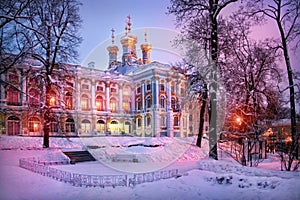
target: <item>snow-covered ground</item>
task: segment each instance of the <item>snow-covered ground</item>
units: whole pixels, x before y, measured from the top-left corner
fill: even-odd
[[[286,172],[280,171],[280,164],[275,154],[271,156],[256,168],[244,167],[237,163],[225,154],[219,154],[220,160],[216,161],[207,158],[208,145],[205,140],[203,148],[199,149],[193,145],[194,139],[181,140],[166,138],[132,138],[128,137],[108,138],[72,138],[68,139],[56,138],[50,138],[51,149],[42,149],[42,138],[12,137],[0,136],[0,199],[42,199],[123,199],[246,199],[287,199],[292,200],[300,199],[300,172]],[[128,187],[107,187],[103,188],[97,187],[76,187],[27,170],[19,167],[19,158],[37,157],[41,160],[54,159],[63,159],[65,155],[61,154],[61,149],[84,149],[88,147],[99,160],[94,162],[77,163],[73,165],[58,165],[53,167],[77,173],[106,175],[129,174],[136,172],[156,170],[175,169],[179,170],[180,177],[140,184],[132,188]],[[111,158],[116,154],[134,154],[138,156],[139,163],[129,163],[111,162]]]

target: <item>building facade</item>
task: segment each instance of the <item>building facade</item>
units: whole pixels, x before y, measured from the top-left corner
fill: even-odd
[[[92,62],[89,66],[69,65],[64,65],[65,70],[57,69],[52,78],[60,82],[53,89],[50,100],[51,110],[53,117],[50,126],[50,136],[99,136],[110,135],[114,136],[129,135],[145,137],[158,137],[162,136],[179,137],[186,137],[198,134],[199,118],[199,103],[188,98],[188,80],[181,68],[150,61],[152,45],[146,41],[141,45],[142,57],[138,58],[136,49],[137,37],[130,34],[130,24],[127,24],[126,31],[121,39],[122,49],[122,60],[118,61],[117,57],[119,49],[114,43],[114,38],[112,34],[112,44],[107,48],[109,55],[109,61],[107,70],[100,70],[95,68]],[[1,75],[6,84],[1,84],[0,95],[0,123],[2,134],[10,135],[43,136],[43,117],[39,108],[43,106],[45,91],[42,83],[43,79],[36,75],[41,67],[33,62],[28,61],[17,65]],[[205,126],[207,131],[208,124],[206,119]]]

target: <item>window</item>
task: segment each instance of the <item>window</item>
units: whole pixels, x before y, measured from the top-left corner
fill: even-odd
[[[137,94],[140,94],[141,92],[141,87],[140,85],[137,89]]]
[[[96,131],[102,133],[106,132],[105,131],[105,122],[102,120],[98,120],[96,124]]]
[[[19,135],[20,133],[20,119],[18,117],[12,116],[10,117],[8,117],[7,124],[7,134],[10,135]]]
[[[165,116],[161,116],[161,126],[165,127],[166,125],[166,117]]]
[[[137,110],[141,110],[142,105],[141,104],[141,99],[139,97],[137,100],[137,106],[136,104]]]
[[[147,96],[146,99],[146,108],[151,108],[152,101],[151,100],[151,96]]]
[[[165,91],[165,89],[164,84],[160,84],[160,91]]]
[[[151,89],[151,83],[147,83],[146,89],[148,90],[146,91],[150,91]]]
[[[129,111],[130,109],[130,103],[128,102],[123,102],[123,110],[125,111]]]
[[[111,93],[116,93],[117,91],[117,89],[115,88],[111,88],[110,92],[111,90]]]
[[[29,119],[29,132],[40,132],[40,122],[38,118],[37,117],[33,117]]]
[[[29,104],[32,106],[37,106],[39,103],[39,95],[37,90],[32,88],[32,89],[29,90]]]
[[[117,102],[115,98],[111,98],[110,101],[110,108],[111,112],[116,112],[117,110]]]
[[[189,116],[189,120],[190,122],[193,121],[193,115],[191,113]]]
[[[56,106],[56,94],[54,92],[50,92],[48,95],[49,106],[54,106],[52,107]]]
[[[171,107],[173,110],[174,111],[175,111],[176,105],[176,101],[175,97],[172,97],[171,100]]]
[[[85,84],[82,84],[82,89],[85,90],[89,90],[89,85]]]
[[[151,116],[147,116],[146,121],[147,127],[151,126]]]
[[[179,117],[178,116],[174,116],[174,126],[179,126]]]
[[[184,96],[185,95],[185,91],[183,87],[182,87],[180,91],[181,92],[181,96]]]
[[[163,96],[161,96],[160,101],[161,108],[165,108],[165,97]]]
[[[19,79],[18,75],[12,74],[10,74],[8,78],[11,83],[18,84],[19,83]]]
[[[104,109],[104,101],[102,96],[97,96],[96,99],[96,107],[97,111],[103,111]]]
[[[58,132],[58,122],[56,120],[52,119],[50,123],[50,132]]]
[[[130,92],[129,91],[131,90],[127,87],[123,89],[123,94],[124,96],[128,96]]]
[[[17,89],[13,87],[9,87],[7,93],[7,105],[12,105],[16,106],[20,105],[19,100],[19,93]]]
[[[131,132],[131,126],[130,122],[125,122],[124,131],[127,135],[128,134]]]
[[[69,81],[66,81],[67,86],[72,87],[73,87],[73,83]]]
[[[142,119],[141,118],[137,118],[137,123],[138,127],[141,127],[142,125]]]
[[[65,96],[65,105],[66,109],[72,109],[73,107],[73,102],[72,93],[68,92],[67,92]]]
[[[112,134],[118,134],[119,132],[119,126],[117,121],[113,121],[111,122],[109,127]]]
[[[97,86],[96,90],[99,92],[103,92],[104,90],[103,86]]]
[[[86,133],[90,132],[91,124],[89,120],[85,119],[84,119],[81,124],[81,129],[82,133]]]
[[[75,124],[73,119],[69,118],[66,120],[65,127],[65,131],[68,132],[75,132]]]
[[[81,100],[81,106],[82,110],[88,110],[89,108],[89,99],[87,95],[82,95]]]

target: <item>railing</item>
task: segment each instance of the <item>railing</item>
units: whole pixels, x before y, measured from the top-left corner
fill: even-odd
[[[169,170],[153,172],[145,173],[133,174],[131,178],[128,178],[128,175],[88,175],[76,173],[69,172],[54,168],[51,167],[47,164],[53,164],[53,162],[38,163],[38,159],[34,158],[24,158],[19,160],[19,166],[30,171],[49,177],[62,182],[68,183],[74,186],[81,187],[101,187],[103,188],[109,186],[113,187],[113,188],[117,186],[132,187],[139,184],[150,182],[158,181],[162,179],[167,179],[180,176],[178,174],[178,169]],[[55,162],[55,164],[67,164],[64,162]]]

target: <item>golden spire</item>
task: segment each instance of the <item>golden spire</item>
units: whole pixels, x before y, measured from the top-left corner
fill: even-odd
[[[112,40],[112,44],[114,44],[114,40],[115,38],[114,34],[115,30],[113,28],[111,29],[112,35],[111,36]]]
[[[125,34],[128,35],[128,33],[130,33],[132,23],[131,22],[131,17],[129,14],[127,17],[125,30]]]

